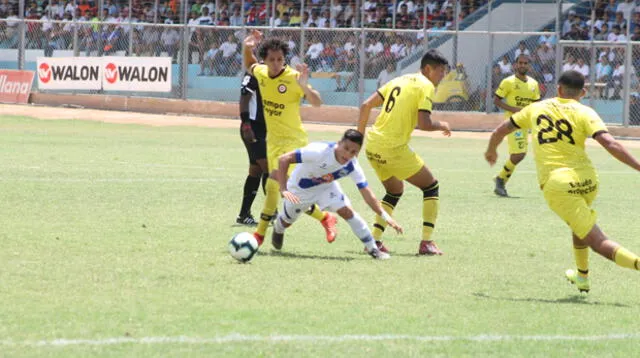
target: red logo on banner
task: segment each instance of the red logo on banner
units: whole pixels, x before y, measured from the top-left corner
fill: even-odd
[[[105,71],[104,76],[107,82],[111,83],[112,84],[116,82],[118,76],[118,72],[115,64],[111,63],[108,63],[105,68]]]
[[[27,103],[31,89],[34,76],[34,71],[4,70],[0,70],[0,103]]]
[[[38,71],[38,75],[41,82],[46,83],[50,81],[52,74],[52,72],[50,67],[47,63],[43,63],[39,66]]]

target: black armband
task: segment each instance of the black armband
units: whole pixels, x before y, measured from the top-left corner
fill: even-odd
[[[240,113],[240,116],[242,123],[250,123],[250,121],[251,121],[249,112],[245,111]]]

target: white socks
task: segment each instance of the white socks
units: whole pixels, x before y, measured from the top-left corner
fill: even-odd
[[[360,217],[358,213],[354,212],[352,218],[346,221],[349,225],[354,233],[363,243],[369,252],[377,248],[374,240],[371,234],[371,232],[365,221]]]

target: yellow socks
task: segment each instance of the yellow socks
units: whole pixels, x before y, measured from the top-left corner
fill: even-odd
[[[578,275],[585,278],[588,277],[589,267],[588,263],[589,259],[589,246],[578,246],[580,247],[574,245],[573,252],[574,250],[574,256],[578,273]]]
[[[498,175],[498,177],[502,179],[505,183],[508,181],[512,174],[515,169],[516,165],[512,163],[513,162],[509,159],[508,158],[503,168]]]
[[[439,207],[439,184],[436,180],[432,185],[423,190],[423,206],[422,215],[423,219],[422,240],[431,240],[431,236],[433,232],[438,213]]]
[[[614,258],[614,262],[619,266],[636,270],[640,270],[640,266],[639,257],[635,254],[624,248],[620,246],[615,251],[613,256]]]
[[[390,215],[392,215],[395,208],[403,193],[396,194],[386,193],[384,197],[381,201],[381,205],[383,209]],[[383,233],[387,225],[386,221],[379,216],[377,214],[373,226],[372,235],[376,241],[380,241]]]
[[[305,213],[309,215],[315,219],[319,221],[323,220],[326,214],[326,212],[321,211],[317,204],[315,204],[308,209]]]
[[[269,177],[266,184],[266,195],[264,205],[256,231],[259,235],[264,236],[266,232],[268,226],[277,208],[280,196],[279,185],[277,181]]]

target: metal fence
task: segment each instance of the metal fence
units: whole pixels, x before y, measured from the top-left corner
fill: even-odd
[[[428,48],[437,48],[451,61],[451,70],[437,91],[434,106],[440,110],[495,112],[492,95],[501,79],[513,73],[512,63],[518,53],[528,53],[533,60],[530,75],[540,82],[543,97],[555,96],[557,76],[561,71],[583,63],[589,67],[589,95],[584,101],[595,107],[609,123],[638,124],[640,101],[636,101],[638,85],[636,68],[640,69],[640,48],[637,42],[610,42],[565,40],[579,35],[572,26],[576,11],[591,19],[590,30],[593,36],[598,13],[592,2],[552,0],[546,1],[522,0],[520,4],[504,1],[448,1],[456,5],[443,11],[441,17],[431,17],[429,4],[443,1],[430,1],[416,5],[412,16],[407,16],[402,2],[395,0],[378,15],[365,8],[364,0],[340,5],[337,0],[329,1],[317,11],[315,2],[300,2],[288,10],[287,14],[311,14],[309,20],[323,25],[293,27],[275,13],[281,15],[283,1],[254,2],[249,11],[259,8],[266,12],[252,20],[244,1],[238,1],[240,14],[234,18],[223,11],[218,0],[210,18],[214,26],[202,24],[203,5],[198,13],[186,2],[175,12],[160,11],[158,3],[143,19],[133,18],[130,12],[117,18],[107,15],[102,18],[77,17],[29,19],[24,16],[0,19],[0,67],[35,70],[35,57],[106,56],[171,56],[174,67],[172,73],[173,91],[165,94],[136,92],[132,95],[156,96],[237,102],[239,82],[243,73],[241,53],[242,40],[249,28],[259,28],[268,37],[278,37],[288,41],[291,51],[287,59],[291,65],[305,61],[312,69],[311,83],[321,94],[326,104],[357,106],[387,80],[404,73],[417,71],[420,57]],[[611,72],[607,78],[595,77],[600,58],[610,58]],[[452,17],[459,20],[446,23]]]

